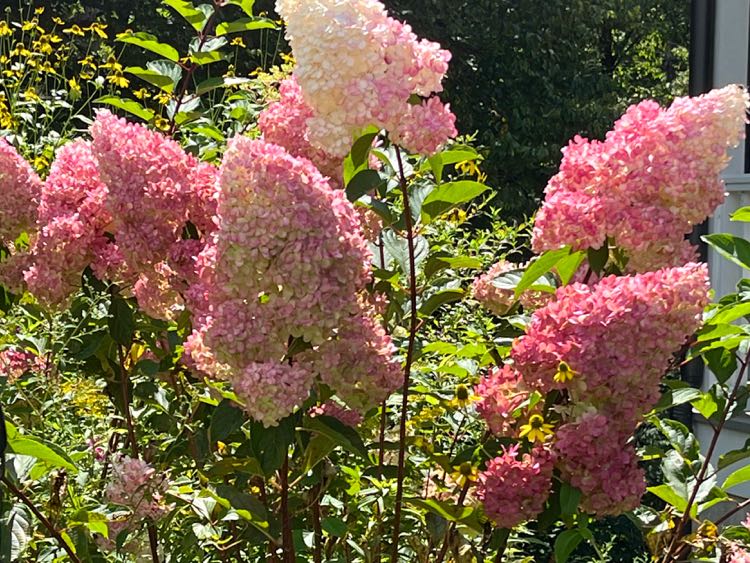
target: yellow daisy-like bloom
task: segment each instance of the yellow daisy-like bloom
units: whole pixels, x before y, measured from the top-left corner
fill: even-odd
[[[155,95],[155,99],[159,104],[164,105],[168,104],[171,100],[171,96],[169,93],[165,92],[162,91]]]
[[[458,408],[464,408],[468,406],[473,402],[477,400],[477,397],[472,394],[470,388],[463,384],[459,384],[455,390],[454,398],[449,403],[451,407]]]
[[[56,16],[54,17],[52,17],[52,21],[56,24],[62,26],[66,25],[65,24],[65,22],[60,18]]]
[[[170,122],[166,118],[159,116],[158,116],[154,118],[154,124],[157,129],[164,131],[168,130],[170,127]]]
[[[238,46],[243,48],[247,47],[243,40],[242,37],[235,37],[230,43],[230,45]]]
[[[37,7],[34,12],[36,15],[40,15],[44,13],[45,9],[45,7]]]
[[[8,22],[3,20],[4,21],[0,21],[0,37],[9,36],[13,34],[13,29],[9,26]]]
[[[133,95],[138,99],[146,99],[150,97],[151,97],[147,89],[145,88],[140,88],[140,89],[133,91]]]
[[[124,76],[121,72],[117,71],[107,76],[107,81],[112,84],[122,88],[127,88],[130,84],[128,79],[124,77]]]
[[[535,414],[530,416],[528,423],[520,426],[520,437],[524,437],[533,442],[544,442],[548,436],[552,435],[553,431],[553,425],[545,423],[543,416],[539,414]]]
[[[63,29],[63,33],[70,34],[78,36],[83,36],[85,35],[82,29],[76,24],[75,24],[69,28]]]
[[[463,487],[468,482],[475,482],[478,478],[479,473],[477,468],[467,461],[462,463],[458,466],[454,466],[455,471],[451,473],[451,477],[458,485]]]
[[[107,25],[96,22],[87,27],[83,29],[86,31],[90,31],[98,36],[103,39],[107,39],[109,37],[104,30],[107,28]]]
[[[566,383],[573,380],[577,376],[577,372],[575,372],[565,361],[561,361],[558,367],[558,371],[554,376],[554,381],[558,383]]]

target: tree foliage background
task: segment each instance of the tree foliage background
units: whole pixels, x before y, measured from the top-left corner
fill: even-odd
[[[664,102],[687,91],[690,1],[679,0],[385,0],[388,8],[408,21],[420,36],[430,37],[454,53],[445,93],[458,117],[460,131],[477,131],[479,143],[486,147],[487,157],[484,167],[489,183],[499,189],[497,204],[518,215],[534,210],[549,177],[555,172],[561,158],[559,148],[576,134],[600,138],[628,104],[650,96]],[[171,44],[186,44],[190,37],[182,26],[174,25],[174,13],[160,7],[160,0],[47,0],[48,14],[64,14],[67,20],[82,23],[106,19],[112,31],[121,31],[136,24],[138,29],[149,31]],[[249,45],[245,71],[273,60],[273,54],[285,46],[277,32]],[[273,12],[274,0],[256,0],[256,12]],[[3,8],[17,8],[25,0],[0,0]],[[136,49],[124,58],[140,56]]]

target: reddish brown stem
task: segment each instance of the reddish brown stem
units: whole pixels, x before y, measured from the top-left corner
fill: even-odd
[[[280,506],[282,522],[282,536],[283,558],[284,563],[295,563],[296,559],[293,540],[288,502],[289,486],[288,480],[289,466],[289,460],[287,455],[279,472],[279,481],[281,489],[281,506]]]
[[[410,308],[410,327],[407,352],[404,370],[399,436],[398,472],[391,551],[391,563],[396,563],[398,559],[401,519],[405,471],[406,435],[408,412],[408,398],[411,372],[418,326],[417,288],[415,250],[415,236],[407,183],[400,149],[396,146],[396,157],[398,165],[399,178],[403,197],[407,244],[408,245]]]

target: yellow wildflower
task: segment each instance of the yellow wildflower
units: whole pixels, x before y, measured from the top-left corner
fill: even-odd
[[[467,461],[462,463],[458,466],[454,466],[455,471],[451,474],[451,478],[460,486],[463,487],[468,482],[475,482],[478,478],[478,469],[469,462]]]
[[[158,116],[154,118],[154,124],[157,129],[164,131],[168,130],[170,127],[170,122],[166,118],[159,116]]]
[[[79,64],[84,67],[88,67],[93,69],[97,69],[97,66],[93,60],[93,57],[90,55],[85,57],[85,58],[78,61]]]
[[[107,25],[96,22],[87,27],[83,29],[86,31],[90,31],[98,36],[103,39],[107,39],[109,37],[104,30],[107,28]]]
[[[39,7],[35,8],[34,12],[36,15],[40,15],[44,13],[45,9],[45,7]]]
[[[70,34],[78,36],[83,36],[85,35],[82,29],[76,24],[68,28],[64,29],[63,28],[63,33]]]
[[[85,81],[90,80],[94,78],[94,73],[86,71],[82,71],[79,75],[81,79]]]
[[[138,99],[147,99],[151,97],[150,94],[146,88],[140,88],[140,89],[133,91],[133,95]]]
[[[122,71],[122,66],[114,55],[109,55],[106,62],[100,66],[103,68],[110,69],[116,71]]]
[[[107,76],[107,81],[116,86],[123,88],[127,88],[129,85],[129,79],[125,78],[122,72],[117,71]]]
[[[471,392],[468,386],[463,384],[459,384],[456,388],[454,394],[454,398],[450,402],[450,406],[457,408],[464,408],[468,406],[477,399]]]
[[[561,361],[558,367],[558,371],[554,376],[554,381],[558,383],[566,383],[574,379],[577,374],[565,361]]]
[[[58,25],[63,26],[65,25],[65,22],[60,18],[56,16],[54,17],[52,17],[53,24],[54,23]]]
[[[233,38],[229,45],[239,46],[237,47],[245,48],[246,46],[242,38],[238,36],[238,37]]]
[[[41,99],[37,93],[35,88],[33,87],[29,87],[22,95],[23,98],[28,101],[33,101],[37,102],[41,101]]]
[[[7,21],[3,20],[4,21],[0,21],[0,37],[8,36],[13,34],[13,31],[10,26],[9,26]]]
[[[169,93],[161,91],[161,92],[157,93],[154,98],[159,104],[164,105],[168,104],[171,100],[171,96]]]
[[[37,171],[41,172],[47,170],[50,164],[48,160],[42,155],[39,155],[34,158],[32,165]]]
[[[71,97],[78,98],[82,92],[81,87],[79,83],[75,77],[68,80]]]
[[[27,21],[22,22],[21,29],[24,31],[29,31],[34,29],[37,28],[38,24],[38,20],[39,19],[35,18],[34,19]]]
[[[520,437],[525,437],[532,442],[544,442],[548,436],[552,435],[553,427],[551,424],[545,423],[543,416],[539,414],[531,415],[527,424],[520,426]]]

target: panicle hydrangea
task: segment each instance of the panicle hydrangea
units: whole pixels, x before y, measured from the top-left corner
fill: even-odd
[[[337,395],[350,407],[363,412],[382,401],[401,385],[403,376],[400,364],[393,359],[394,346],[390,337],[376,318],[374,311],[364,305],[360,314],[351,317],[343,322],[337,332],[337,336],[324,343],[315,350],[301,355],[301,361],[308,363],[313,371],[317,373],[323,382],[336,390]]]
[[[165,515],[169,509],[165,501],[164,495],[169,485],[168,479],[143,460],[122,455],[112,461],[112,477],[106,491],[106,497],[109,502],[128,508],[131,512],[131,521],[138,522],[144,520],[156,521]]]
[[[361,424],[363,420],[362,416],[359,412],[347,408],[332,400],[330,400],[321,405],[315,406],[310,409],[309,414],[313,418],[317,416],[329,416],[335,418],[344,424],[355,428]]]
[[[659,399],[659,380],[668,366],[672,355],[700,325],[701,314],[708,302],[708,273],[705,265],[689,264],[683,267],[667,269],[631,276],[607,276],[594,286],[575,283],[557,290],[556,299],[534,313],[526,334],[514,342],[511,355],[526,384],[543,392],[567,387],[573,400],[617,411],[624,424],[633,423]],[[565,362],[577,374],[570,383],[554,381],[561,362]]]
[[[736,544],[730,547],[728,563],[750,563],[750,552]]]
[[[646,487],[643,471],[638,467],[638,459],[633,446],[627,443],[632,431],[623,432],[613,420],[601,414],[593,413],[584,416],[579,421],[565,424],[557,430],[553,447],[557,457],[556,463],[564,480],[582,491],[581,506],[585,511],[599,516],[618,515],[633,509],[638,506]]]
[[[476,278],[472,286],[472,294],[482,305],[497,315],[502,316],[508,313],[514,304],[519,301],[525,310],[529,311],[540,307],[553,298],[553,294],[538,290],[527,290],[516,299],[514,283],[504,284],[499,282],[498,278],[513,271],[519,271],[526,268],[526,264],[516,264],[502,260],[495,264],[485,273]]]
[[[497,457],[489,462],[486,469],[479,475],[477,495],[484,504],[486,515],[502,528],[511,528],[538,515],[542,510],[551,490],[554,465],[554,455],[549,451],[540,447],[535,448],[529,453],[523,454],[519,459],[518,444],[504,449],[503,455]]]
[[[286,36],[290,42],[297,65],[294,72],[306,102],[315,114],[307,120],[310,142],[332,154],[343,157],[348,152],[353,137],[370,124],[389,130],[411,152],[436,150],[455,134],[448,108],[436,99],[414,109],[409,102],[412,95],[427,97],[442,90],[442,79],[447,71],[450,54],[435,43],[418,39],[409,26],[389,17],[382,3],[376,0],[277,0],[276,8],[287,24]]]
[[[210,198],[212,180],[209,165],[201,164],[192,156],[187,154],[177,142],[142,125],[130,123],[106,111],[99,111],[91,130],[93,152],[97,162],[98,172],[108,191],[105,207],[112,214],[118,249],[134,270],[141,271],[163,260],[168,253],[170,245],[180,238],[186,221],[190,218],[198,222],[205,218],[191,216],[202,196]],[[206,212],[210,211],[210,204],[206,203]]]
[[[265,141],[284,147],[291,155],[306,158],[312,162],[324,176],[329,177],[332,183],[339,185],[343,184],[343,158],[329,153],[312,145],[309,139],[308,120],[312,118],[314,114],[313,110],[304,100],[301,89],[295,77],[292,76],[281,82],[279,89],[280,100],[271,103],[261,112],[258,118],[258,127],[262,134]]]
[[[49,305],[63,304],[79,285],[82,271],[95,259],[97,248],[103,248],[110,244],[104,233],[113,219],[104,206],[107,195],[107,188],[100,180],[90,143],[83,141],[73,141],[59,150],[51,167],[50,173],[42,186],[37,220],[39,233],[32,247],[33,263],[23,275],[30,291],[43,302]]]
[[[31,167],[6,140],[0,138],[0,186],[4,199],[4,204],[0,210],[0,239],[5,243],[11,243],[22,233],[34,227],[41,188],[41,180]]]
[[[0,351],[0,376],[7,378],[8,383],[12,383],[28,372],[43,372],[45,369],[45,359],[31,352],[15,347],[11,347]]]
[[[630,107],[602,141],[589,141],[578,136],[564,150],[559,173],[551,179],[546,189],[546,199],[535,221],[533,247],[540,252],[569,244],[576,250],[602,247],[608,236],[629,255],[629,271],[642,271],[681,264],[695,253],[683,239],[692,226],[704,220],[724,199],[724,184],[719,175],[729,160],[727,149],[736,146],[743,137],[750,98],[743,88],[733,85],[693,98],[678,98],[666,109],[649,100]]]
[[[480,398],[476,405],[477,411],[486,421],[491,431],[497,436],[515,436],[515,420],[512,415],[515,410],[519,408],[529,395],[529,391],[525,388],[521,375],[515,368],[507,364],[500,368],[493,368],[491,372],[479,382],[474,391]]]
[[[222,164],[215,249],[205,251],[214,254],[215,267],[204,269],[203,276],[210,298],[212,324],[206,336],[220,361],[240,368],[250,362],[277,361],[284,355],[289,337],[301,337],[313,344],[323,343],[343,320],[358,312],[356,292],[368,282],[370,254],[362,237],[353,208],[341,191],[333,190],[309,161],[292,157],[282,148],[265,142],[239,137],[231,143]]]
[[[395,387],[391,341],[357,296],[368,282],[371,256],[361,232],[355,211],[340,190],[333,190],[320,173],[307,159],[294,157],[281,147],[267,142],[240,137],[230,143],[221,170],[216,231],[211,242],[198,257],[194,267],[201,280],[187,291],[197,327],[186,344],[187,362],[211,376],[229,380],[250,414],[268,426],[289,414],[305,400],[317,374],[336,391],[338,396],[355,408],[371,403]],[[313,350],[299,355],[291,365],[285,359],[289,337],[300,337],[313,345]]]

